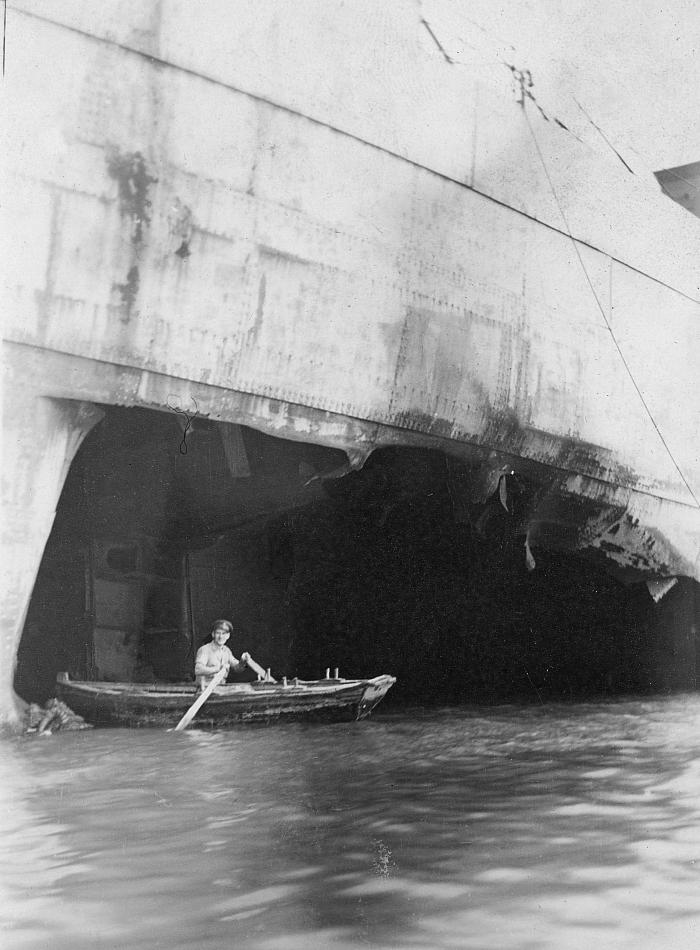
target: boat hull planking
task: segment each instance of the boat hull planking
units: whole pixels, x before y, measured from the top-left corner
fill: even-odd
[[[395,678],[387,674],[364,680],[329,680],[305,681],[284,685],[261,682],[220,686],[209,698],[192,723],[198,728],[226,728],[251,723],[273,723],[281,721],[348,722],[367,718],[395,682]],[[72,710],[94,725],[133,727],[174,727],[198,697],[197,689],[194,684],[138,684],[73,681],[64,672],[57,677],[57,694]]]

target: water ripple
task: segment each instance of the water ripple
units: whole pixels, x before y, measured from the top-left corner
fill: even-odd
[[[103,730],[54,736],[46,740],[5,740],[0,748],[3,800],[0,815],[0,880],[5,950],[80,950],[127,947],[131,950],[219,950],[223,946],[268,950],[359,947],[497,950],[668,950],[695,945],[700,926],[700,805],[700,697],[497,709],[450,709],[380,717],[354,726],[290,727],[222,733]]]

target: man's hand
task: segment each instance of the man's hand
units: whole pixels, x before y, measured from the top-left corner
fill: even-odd
[[[250,654],[247,652],[243,652],[241,655],[241,662],[247,664],[247,663],[250,658]]]

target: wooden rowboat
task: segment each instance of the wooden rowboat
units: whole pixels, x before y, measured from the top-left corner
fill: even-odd
[[[339,722],[361,720],[368,716],[395,682],[395,677],[385,674],[369,679],[348,679],[294,680],[284,684],[261,681],[252,683],[219,686],[198,713],[194,724],[198,727],[213,728],[229,727],[246,723],[271,723],[281,721],[300,721]],[[57,675],[57,696],[75,712],[91,724],[131,727],[174,727],[198,696],[195,684],[145,684],[79,681],[70,679],[66,672]]]

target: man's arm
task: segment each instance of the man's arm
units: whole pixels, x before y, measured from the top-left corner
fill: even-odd
[[[249,656],[247,652],[242,653],[240,660],[236,659],[233,655],[229,649],[229,655],[231,659],[231,665],[235,672],[240,672],[244,671],[247,667],[247,660]]]

